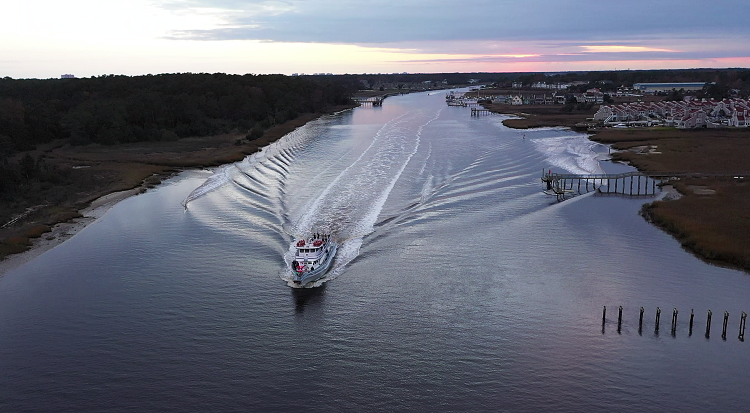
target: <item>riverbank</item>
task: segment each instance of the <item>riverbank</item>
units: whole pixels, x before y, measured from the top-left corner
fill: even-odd
[[[747,172],[740,177],[694,178],[672,182],[679,193],[679,197],[671,196],[644,205],[642,212],[644,218],[675,237],[684,248],[707,262],[750,272],[750,175],[750,129],[703,129],[681,130],[673,128],[633,128],[629,129],[609,128],[596,131],[589,139],[609,145],[614,149],[612,160],[627,163],[644,172],[685,172],[709,174],[732,174]],[[486,105],[493,112],[518,116],[503,122],[508,127],[519,129],[549,126],[563,126],[573,128],[594,113],[562,113],[559,106],[518,109],[503,105]]]
[[[210,167],[239,161],[307,123],[324,115],[350,109],[355,105],[330,107],[319,113],[308,113],[270,128],[258,139],[247,141],[245,134],[235,133],[215,136],[188,138],[170,142],[146,142],[107,146],[100,145],[72,146],[63,140],[44,145],[29,154],[62,172],[60,185],[39,186],[28,194],[0,207],[0,222],[4,225],[0,230],[0,274],[23,264],[68,239],[87,225],[100,217],[112,206],[123,199],[143,192],[157,185],[164,179],[186,169]]]

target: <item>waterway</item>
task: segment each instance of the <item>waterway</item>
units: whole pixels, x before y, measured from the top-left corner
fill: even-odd
[[[471,117],[467,108],[445,106],[443,92],[389,97],[382,107],[364,107],[315,120],[243,161],[209,171],[186,171],[155,189],[124,200],[66,242],[0,278],[0,411],[291,411],[539,411],[584,412],[744,411],[750,408],[750,343],[737,340],[740,311],[750,311],[750,275],[709,265],[685,252],[674,239],[644,221],[637,212],[646,200],[588,194],[560,203],[542,193],[541,171],[593,173],[627,168],[600,161],[607,150],[578,133],[556,128],[520,131],[504,128],[501,116]],[[312,232],[330,232],[341,246],[327,278],[308,288],[294,288],[289,268],[294,238]],[[706,310],[714,312],[711,337],[704,337]],[[727,340],[720,338],[724,310],[730,313]],[[624,323],[618,333],[616,307],[624,306]],[[671,335],[672,308],[679,309],[677,330]],[[692,337],[687,327],[691,308],[697,314]],[[655,307],[662,308],[660,331],[655,333]],[[638,331],[638,308],[646,308],[643,329]],[[607,323],[602,327],[602,306],[608,306]]]

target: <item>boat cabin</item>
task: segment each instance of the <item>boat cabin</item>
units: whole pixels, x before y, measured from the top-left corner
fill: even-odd
[[[295,246],[296,248],[295,258],[294,259],[297,263],[297,269],[303,271],[312,271],[327,259],[326,248],[328,244],[328,240],[326,236],[322,236],[320,237],[313,237],[306,240],[304,239],[298,240]]]

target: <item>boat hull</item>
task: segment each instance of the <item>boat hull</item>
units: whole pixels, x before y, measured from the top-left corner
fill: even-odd
[[[323,278],[329,269],[332,263],[338,247],[337,243],[332,242],[327,256],[324,262],[319,267],[314,270],[305,272],[301,274],[295,273],[293,277],[293,283],[301,285],[305,285]]]

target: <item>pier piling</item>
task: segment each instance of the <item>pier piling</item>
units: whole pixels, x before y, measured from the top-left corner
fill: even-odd
[[[643,318],[644,312],[644,308],[642,307],[640,307],[639,324],[639,334],[641,334],[642,330]]]
[[[747,313],[743,311],[740,317],[738,339],[743,342],[746,325]],[[673,308],[671,323],[671,336],[676,338],[676,334],[679,312],[677,307]],[[706,340],[710,338],[712,318],[713,312],[709,309],[707,313],[705,336]],[[728,326],[729,312],[724,310],[724,314],[721,337],[725,342]],[[654,334],[659,335],[660,326],[661,308],[656,306]],[[642,336],[643,322],[645,311],[644,307],[639,307],[638,334]],[[622,334],[621,332],[623,316],[623,306],[618,306],[617,327],[618,334]],[[693,332],[695,313],[692,307],[690,311],[689,328],[689,336],[692,336]],[[607,307],[603,305],[602,312],[602,334],[605,333]]]
[[[694,313],[692,308],[691,311],[689,326],[689,336],[692,336],[693,323],[694,319]]]

